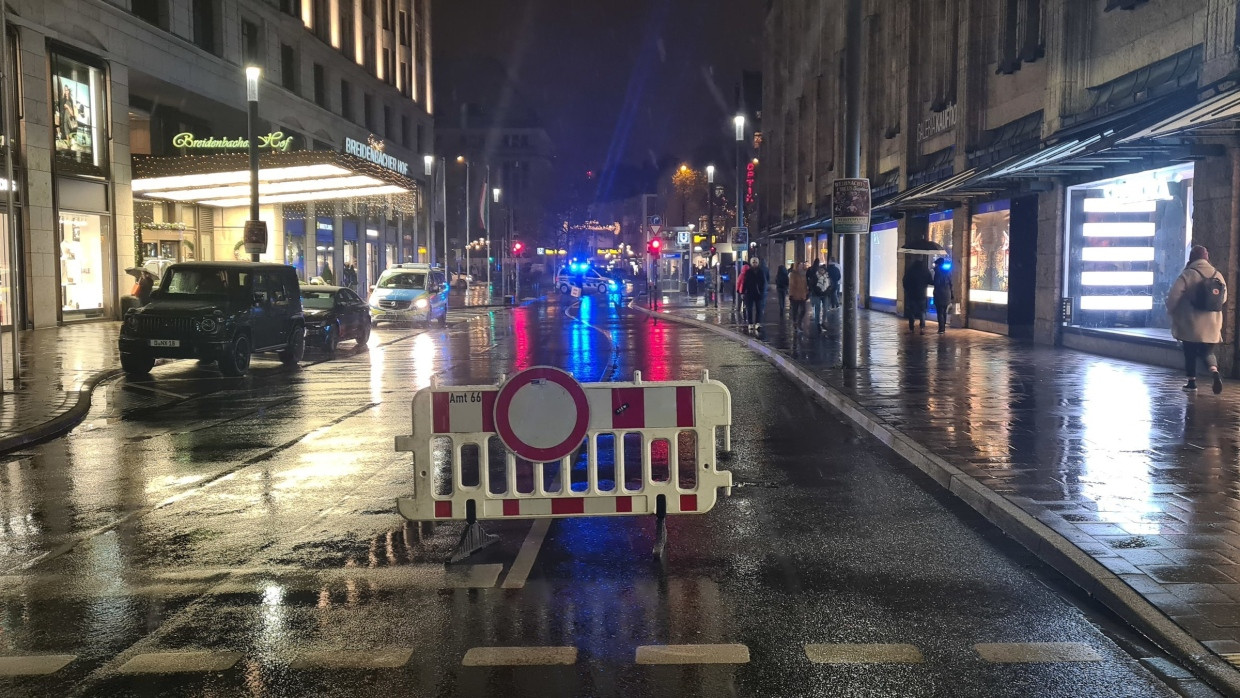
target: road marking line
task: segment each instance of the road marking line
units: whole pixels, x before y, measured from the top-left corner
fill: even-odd
[[[743,644],[691,644],[689,645],[651,645],[639,646],[636,651],[636,663],[650,665],[709,664],[747,664],[750,660],[749,649]]]
[[[40,676],[55,673],[76,659],[76,655],[32,655],[28,656],[8,656],[0,657],[0,676],[8,677],[25,676]]]
[[[366,650],[329,650],[304,652],[289,665],[293,669],[379,669],[400,668],[408,663],[413,653],[413,648],[409,647]]]
[[[1091,646],[1082,643],[1060,642],[1032,642],[1030,643],[982,643],[974,645],[974,649],[984,661],[995,663],[1041,663],[1064,662],[1096,662],[1104,660]]]
[[[556,646],[554,647],[477,647],[469,649],[462,660],[462,666],[526,666],[571,665],[577,662],[577,648],[569,646]]]
[[[123,674],[157,674],[219,672],[229,669],[241,659],[241,653],[226,651],[173,651],[139,654],[130,659],[116,671]]]
[[[184,400],[190,398],[191,396],[181,394],[145,385],[134,383],[126,383],[121,387],[124,389],[135,389],[149,391],[153,393],[164,395]]]
[[[533,524],[518,553],[503,583],[501,588],[512,589],[519,589],[524,587],[530,572],[550,526],[551,519],[538,519]]]
[[[806,657],[813,663],[831,664],[922,663],[923,657],[919,649],[912,644],[862,644],[837,643],[833,644],[805,644]]]

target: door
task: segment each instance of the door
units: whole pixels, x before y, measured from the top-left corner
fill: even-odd
[[[251,310],[251,339],[255,350],[264,349],[278,343],[278,332],[276,328],[277,318],[277,312],[273,304],[272,283],[271,274],[267,272],[259,272],[252,275],[253,280],[252,291],[253,306]]]
[[[1008,318],[1009,336],[1025,338],[1032,337],[1035,315],[1037,243],[1038,201],[1036,195],[1012,199],[1010,224]]]

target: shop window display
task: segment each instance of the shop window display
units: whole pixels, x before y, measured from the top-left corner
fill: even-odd
[[[305,221],[302,217],[295,219],[286,219],[284,223],[285,245],[285,263],[296,267],[298,279],[307,280],[306,272],[305,239]]]
[[[103,127],[106,122],[103,94],[104,81],[101,69],[55,53],[52,56],[52,118],[55,154],[59,171],[93,174],[103,174],[103,147],[106,139]]]
[[[321,277],[327,284],[335,284],[334,255],[334,221],[330,218],[321,217],[316,219],[315,256],[315,276]]]
[[[59,222],[60,279],[62,310],[66,320],[100,316],[103,310],[103,241],[106,223],[105,217],[91,214],[61,213]]]
[[[898,278],[897,269],[898,225],[895,221],[874,226],[871,231],[869,256],[870,286],[869,297],[891,301],[895,301],[897,297]]]
[[[940,245],[945,251],[945,256],[952,257],[953,217],[952,211],[948,210],[929,214],[929,221],[927,239]]]
[[[970,233],[969,301],[1005,305],[1008,301],[1010,230],[1010,203],[1006,200],[981,204],[972,217]]]
[[[1161,302],[1186,263],[1192,240],[1193,165],[1187,164],[1068,188],[1068,272],[1065,279],[1065,296],[1072,299],[1071,325],[1166,339],[1170,340],[1169,322]]]
[[[9,326],[13,325],[13,319],[10,315],[9,302],[12,287],[13,271],[10,267],[11,258],[9,254],[8,227],[9,223],[7,213],[0,213],[0,326]]]

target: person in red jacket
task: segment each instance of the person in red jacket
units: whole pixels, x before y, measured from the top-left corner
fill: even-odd
[[[749,268],[749,262],[745,261],[742,265],[736,279],[736,305],[742,317],[747,317],[744,302],[744,278],[746,273]]]

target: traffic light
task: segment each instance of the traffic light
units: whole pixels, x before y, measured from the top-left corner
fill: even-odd
[[[519,241],[514,241],[512,251],[513,249],[513,256],[517,257],[521,256],[523,249],[523,244]]]
[[[712,245],[710,248],[710,255],[713,257],[717,252],[717,247]]]
[[[658,238],[652,238],[648,243],[648,252],[651,256],[656,258],[660,255],[662,244],[661,240]]]

